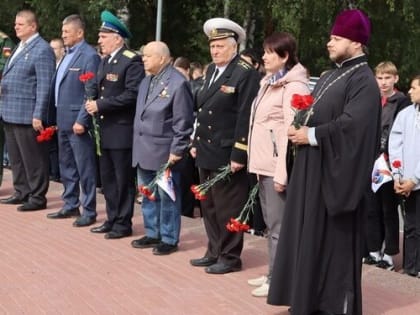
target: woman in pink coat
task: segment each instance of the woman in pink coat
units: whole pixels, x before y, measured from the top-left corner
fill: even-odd
[[[293,120],[294,112],[291,106],[291,99],[293,94],[299,94],[304,95],[309,94],[307,70],[298,62],[296,41],[292,35],[287,33],[274,33],[265,39],[263,46],[264,50],[263,60],[265,68],[268,74],[261,80],[259,92],[253,103],[251,111],[250,125],[248,146],[249,172],[258,175],[259,193],[264,218],[268,231],[268,242],[269,264],[268,275],[248,280],[248,284],[258,287],[252,291],[252,296],[267,297],[270,281],[284,209],[286,195],[287,177],[286,167],[287,131]]]

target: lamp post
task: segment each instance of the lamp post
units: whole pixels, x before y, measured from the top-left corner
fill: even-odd
[[[160,41],[161,39],[161,34],[162,16],[162,10],[163,2],[162,0],[158,0],[157,5],[157,10],[156,27],[156,35],[155,37],[156,41]]]

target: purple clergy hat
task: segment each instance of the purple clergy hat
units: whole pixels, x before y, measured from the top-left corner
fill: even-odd
[[[342,12],[337,16],[334,24],[331,31],[331,35],[334,35],[346,38],[364,45],[368,43],[370,37],[371,31],[371,26],[370,21],[366,14],[360,10],[356,9],[346,10]]]

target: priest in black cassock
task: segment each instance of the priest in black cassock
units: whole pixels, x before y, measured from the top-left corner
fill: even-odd
[[[381,110],[380,93],[374,76],[367,63],[364,47],[369,40],[371,27],[369,19],[362,11],[354,9],[344,11],[338,15],[332,29],[330,39],[327,45],[330,59],[336,63],[337,67],[323,75],[314,90],[313,114],[306,125],[298,129],[290,127],[288,132],[289,138],[297,147],[296,157],[288,187],[285,215],[280,236],[268,299],[269,304],[291,306],[292,315],[339,314],[362,315],[361,281],[363,214],[365,210],[362,203],[364,192],[370,187],[370,177],[376,152],[379,148],[379,138]]]

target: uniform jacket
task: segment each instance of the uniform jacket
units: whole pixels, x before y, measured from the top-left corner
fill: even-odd
[[[14,42],[4,33],[0,31],[0,80],[1,78],[1,74],[8,59],[15,46]]]
[[[152,76],[145,77],[140,86],[137,103],[134,128],[133,151],[133,166],[139,165],[141,168],[149,170],[158,170],[163,164],[167,162],[170,153],[180,156],[184,155],[190,143],[190,136],[193,130],[193,101],[190,87],[184,76],[171,66],[167,66],[163,71],[162,76],[153,90],[151,95],[148,97],[148,90],[151,82]]]
[[[197,151],[196,163],[198,167],[212,170],[216,170],[222,166],[227,165],[231,160],[245,165],[247,161],[247,144],[251,103],[257,94],[260,77],[257,71],[252,68],[252,66],[236,56],[229,64],[225,70],[213,84],[208,88],[210,78],[215,70],[215,65],[211,64],[208,69],[206,79],[204,84],[197,96],[196,104],[198,109],[197,118],[197,126],[193,144]]]
[[[270,177],[274,177],[274,181],[283,185],[287,183],[286,161],[287,141],[288,143],[287,130],[293,120],[294,112],[291,106],[291,99],[293,94],[299,94],[303,95],[310,94],[306,69],[300,64],[296,64],[293,68],[288,71],[284,76],[272,84],[268,82],[272,75],[269,75],[262,79],[259,92],[253,103],[251,111],[248,152],[249,168],[249,172]]]
[[[132,147],[133,121],[135,113],[136,99],[140,82],[144,76],[144,69],[140,57],[132,51],[124,47],[112,58],[111,63],[108,63],[108,58],[103,59],[99,65],[97,78],[98,82],[98,98],[97,100],[98,112],[97,116],[100,130],[101,147],[105,149],[123,149]]]
[[[86,97],[95,97],[95,95],[85,95],[87,90],[87,94],[96,93],[94,88],[96,77],[86,83],[86,85],[79,80],[79,76],[87,72],[92,72],[96,74],[100,58],[95,49],[84,41],[79,48],[75,52],[60,82],[56,82],[56,75],[54,75],[51,94],[53,99],[50,105],[57,107],[57,124],[59,129],[64,130],[72,130],[75,121],[87,128],[91,126],[91,119],[84,106]],[[58,99],[55,101],[55,84],[59,83]]]
[[[15,56],[13,60],[9,59],[3,72],[3,77],[1,83],[1,93],[0,97],[1,115],[4,121],[10,123],[32,125],[32,118],[46,120],[50,89],[52,77],[55,71],[55,57],[53,51],[47,42],[42,37],[37,36],[17,55]]]

